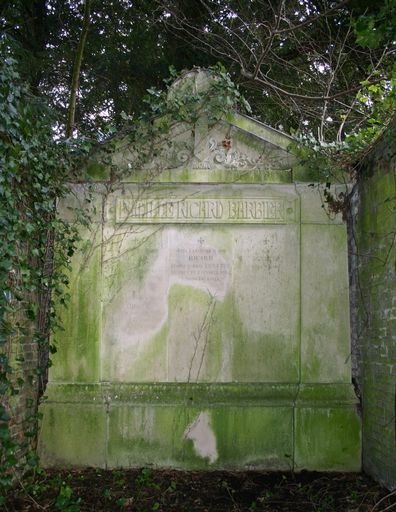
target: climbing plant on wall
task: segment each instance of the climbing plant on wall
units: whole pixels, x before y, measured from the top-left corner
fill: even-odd
[[[72,173],[72,161],[76,153],[75,148],[62,142],[56,143],[53,138],[51,114],[44,104],[30,93],[28,89],[21,81],[16,69],[16,61],[11,57],[7,43],[1,45],[0,74],[0,223],[1,231],[0,262],[0,491],[8,487],[18,470],[26,464],[35,465],[34,442],[36,435],[38,398],[44,388],[49,349],[49,333],[57,324],[53,301],[65,302],[67,280],[66,271],[77,240],[76,226],[56,217],[55,212],[57,198],[64,196],[68,189],[65,183]]]

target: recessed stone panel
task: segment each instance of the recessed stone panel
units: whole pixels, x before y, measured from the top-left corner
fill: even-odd
[[[109,198],[108,212],[109,224],[104,233],[104,286],[102,356],[102,376],[104,380],[135,381],[216,382],[245,381],[294,382],[298,380],[299,313],[299,228],[297,222],[299,215],[298,197],[292,187],[216,187],[216,200],[212,190],[205,187],[198,189],[187,187],[167,190],[173,202],[161,203],[156,199],[164,190],[150,190],[150,198],[143,199],[137,187],[130,186],[122,194]],[[182,222],[178,208],[193,208],[201,216],[193,222]]]
[[[350,382],[351,376],[351,367],[349,329],[349,300],[346,244],[347,246],[345,225],[319,225],[310,224],[302,226],[302,266],[301,270],[302,296],[301,353],[301,368],[302,382]]]

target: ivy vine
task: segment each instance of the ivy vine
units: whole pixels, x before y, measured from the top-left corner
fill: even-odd
[[[32,95],[20,79],[7,42],[3,41],[0,47],[0,175],[0,227],[1,231],[0,260],[0,502],[18,472],[27,465],[34,467],[37,461],[34,449],[37,431],[38,412],[38,400],[44,389],[49,361],[48,354],[56,349],[49,345],[49,333],[59,325],[53,302],[65,303],[67,298],[67,270],[78,239],[76,226],[56,216],[56,201],[68,192],[67,182],[72,173],[76,150],[69,142],[54,142],[53,119],[45,104]]]

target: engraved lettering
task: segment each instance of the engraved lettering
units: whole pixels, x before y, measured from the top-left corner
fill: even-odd
[[[171,274],[176,277],[183,280],[199,282],[204,282],[213,287],[223,286],[227,280],[229,275],[229,270],[228,266],[216,249],[211,247],[193,246],[186,248],[178,248],[171,252],[171,262],[170,266]]]
[[[234,198],[174,199],[170,200],[163,198],[133,200],[128,198],[117,198],[115,211],[116,211],[116,223],[253,223],[283,223],[295,221],[295,204],[290,201],[286,201],[282,198],[264,198],[255,197],[251,198]]]
[[[187,202],[185,201],[181,202],[179,202],[177,203],[178,207],[178,213],[177,218],[180,219],[188,219],[189,217],[189,206]]]

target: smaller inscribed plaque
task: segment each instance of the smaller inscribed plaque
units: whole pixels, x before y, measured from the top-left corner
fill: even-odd
[[[254,224],[270,223],[281,224],[295,222],[296,212],[295,200],[289,200],[277,197],[211,198],[190,198],[178,199],[160,198],[140,199],[122,198],[118,197],[116,201],[116,223],[148,224],[167,223],[189,223]]]

